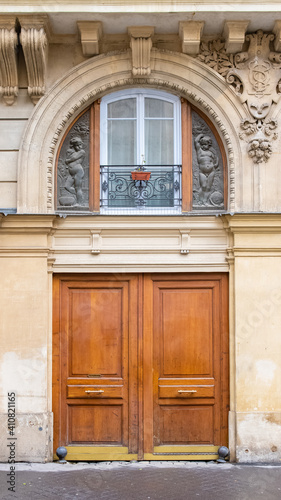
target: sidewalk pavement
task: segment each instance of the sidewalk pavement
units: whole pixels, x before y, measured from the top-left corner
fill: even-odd
[[[0,500],[43,500],[48,499],[57,500],[185,500],[281,500],[281,465],[261,465],[221,464],[201,462],[101,462],[97,463],[37,464],[19,463],[15,465],[15,471],[16,477],[15,492],[7,490],[11,485],[7,481],[12,477],[7,475],[10,471],[10,466],[6,464],[0,464]]]

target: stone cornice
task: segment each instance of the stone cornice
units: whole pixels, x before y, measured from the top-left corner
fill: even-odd
[[[280,234],[281,230],[281,214],[263,214],[247,213],[243,214],[225,215],[224,218],[227,225],[231,230],[232,232],[239,233],[247,233],[245,234],[254,233],[276,233]]]
[[[254,10],[257,12],[281,11],[280,0],[270,0],[266,2],[259,0],[233,0],[230,2],[223,0],[203,0],[188,2],[185,0],[178,0],[174,3],[169,0],[155,0],[152,2],[149,0],[136,0],[132,2],[117,0],[106,0],[102,2],[93,0],[81,0],[78,5],[77,0],[60,0],[59,4],[51,0],[45,0],[43,4],[41,0],[19,0],[16,2],[7,4],[7,0],[0,0],[1,12],[79,12],[147,12],[149,6],[149,12],[201,12],[212,11],[216,12],[220,11],[225,12],[246,12]]]

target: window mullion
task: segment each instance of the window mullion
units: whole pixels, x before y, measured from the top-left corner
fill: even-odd
[[[191,108],[189,103],[183,98],[181,100],[181,114],[182,136],[182,212],[185,213],[190,211],[192,207],[192,125]]]
[[[138,120],[139,131],[138,138],[138,158],[137,162],[141,165],[142,164],[142,160],[145,160],[145,136],[144,109],[144,96],[142,95],[138,95],[138,100],[139,104],[138,109],[139,113]]]

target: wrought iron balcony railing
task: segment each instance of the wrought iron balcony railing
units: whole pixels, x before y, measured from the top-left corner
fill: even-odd
[[[101,168],[101,209],[117,212],[121,212],[125,209],[138,212],[141,210],[155,212],[165,212],[169,213],[173,212],[178,213],[181,211],[181,165],[145,165],[145,167],[133,165],[130,166],[116,165],[105,166],[104,164]]]

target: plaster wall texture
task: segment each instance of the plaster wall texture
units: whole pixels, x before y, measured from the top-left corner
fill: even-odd
[[[234,258],[233,279],[235,283],[233,300],[234,318],[232,319],[234,328],[233,362],[231,370],[231,379],[236,382],[232,388],[232,408],[236,413],[236,460],[241,462],[262,461],[267,462],[280,460],[281,452],[279,444],[281,435],[281,400],[280,379],[281,375],[280,354],[281,346],[279,328],[281,317],[281,291],[280,216],[240,216],[228,219],[233,233],[233,254]]]
[[[281,289],[280,285],[281,275],[281,260],[280,255],[275,257],[237,257],[235,265],[236,294],[235,299],[236,305],[237,333],[236,346],[236,380],[237,394],[236,398],[237,418],[237,457],[239,461],[250,461],[256,459],[263,461],[280,460],[281,456],[280,442],[281,434],[281,391],[280,386],[281,370],[280,359],[281,343],[278,325],[281,321]],[[269,236],[265,243],[268,244]]]

